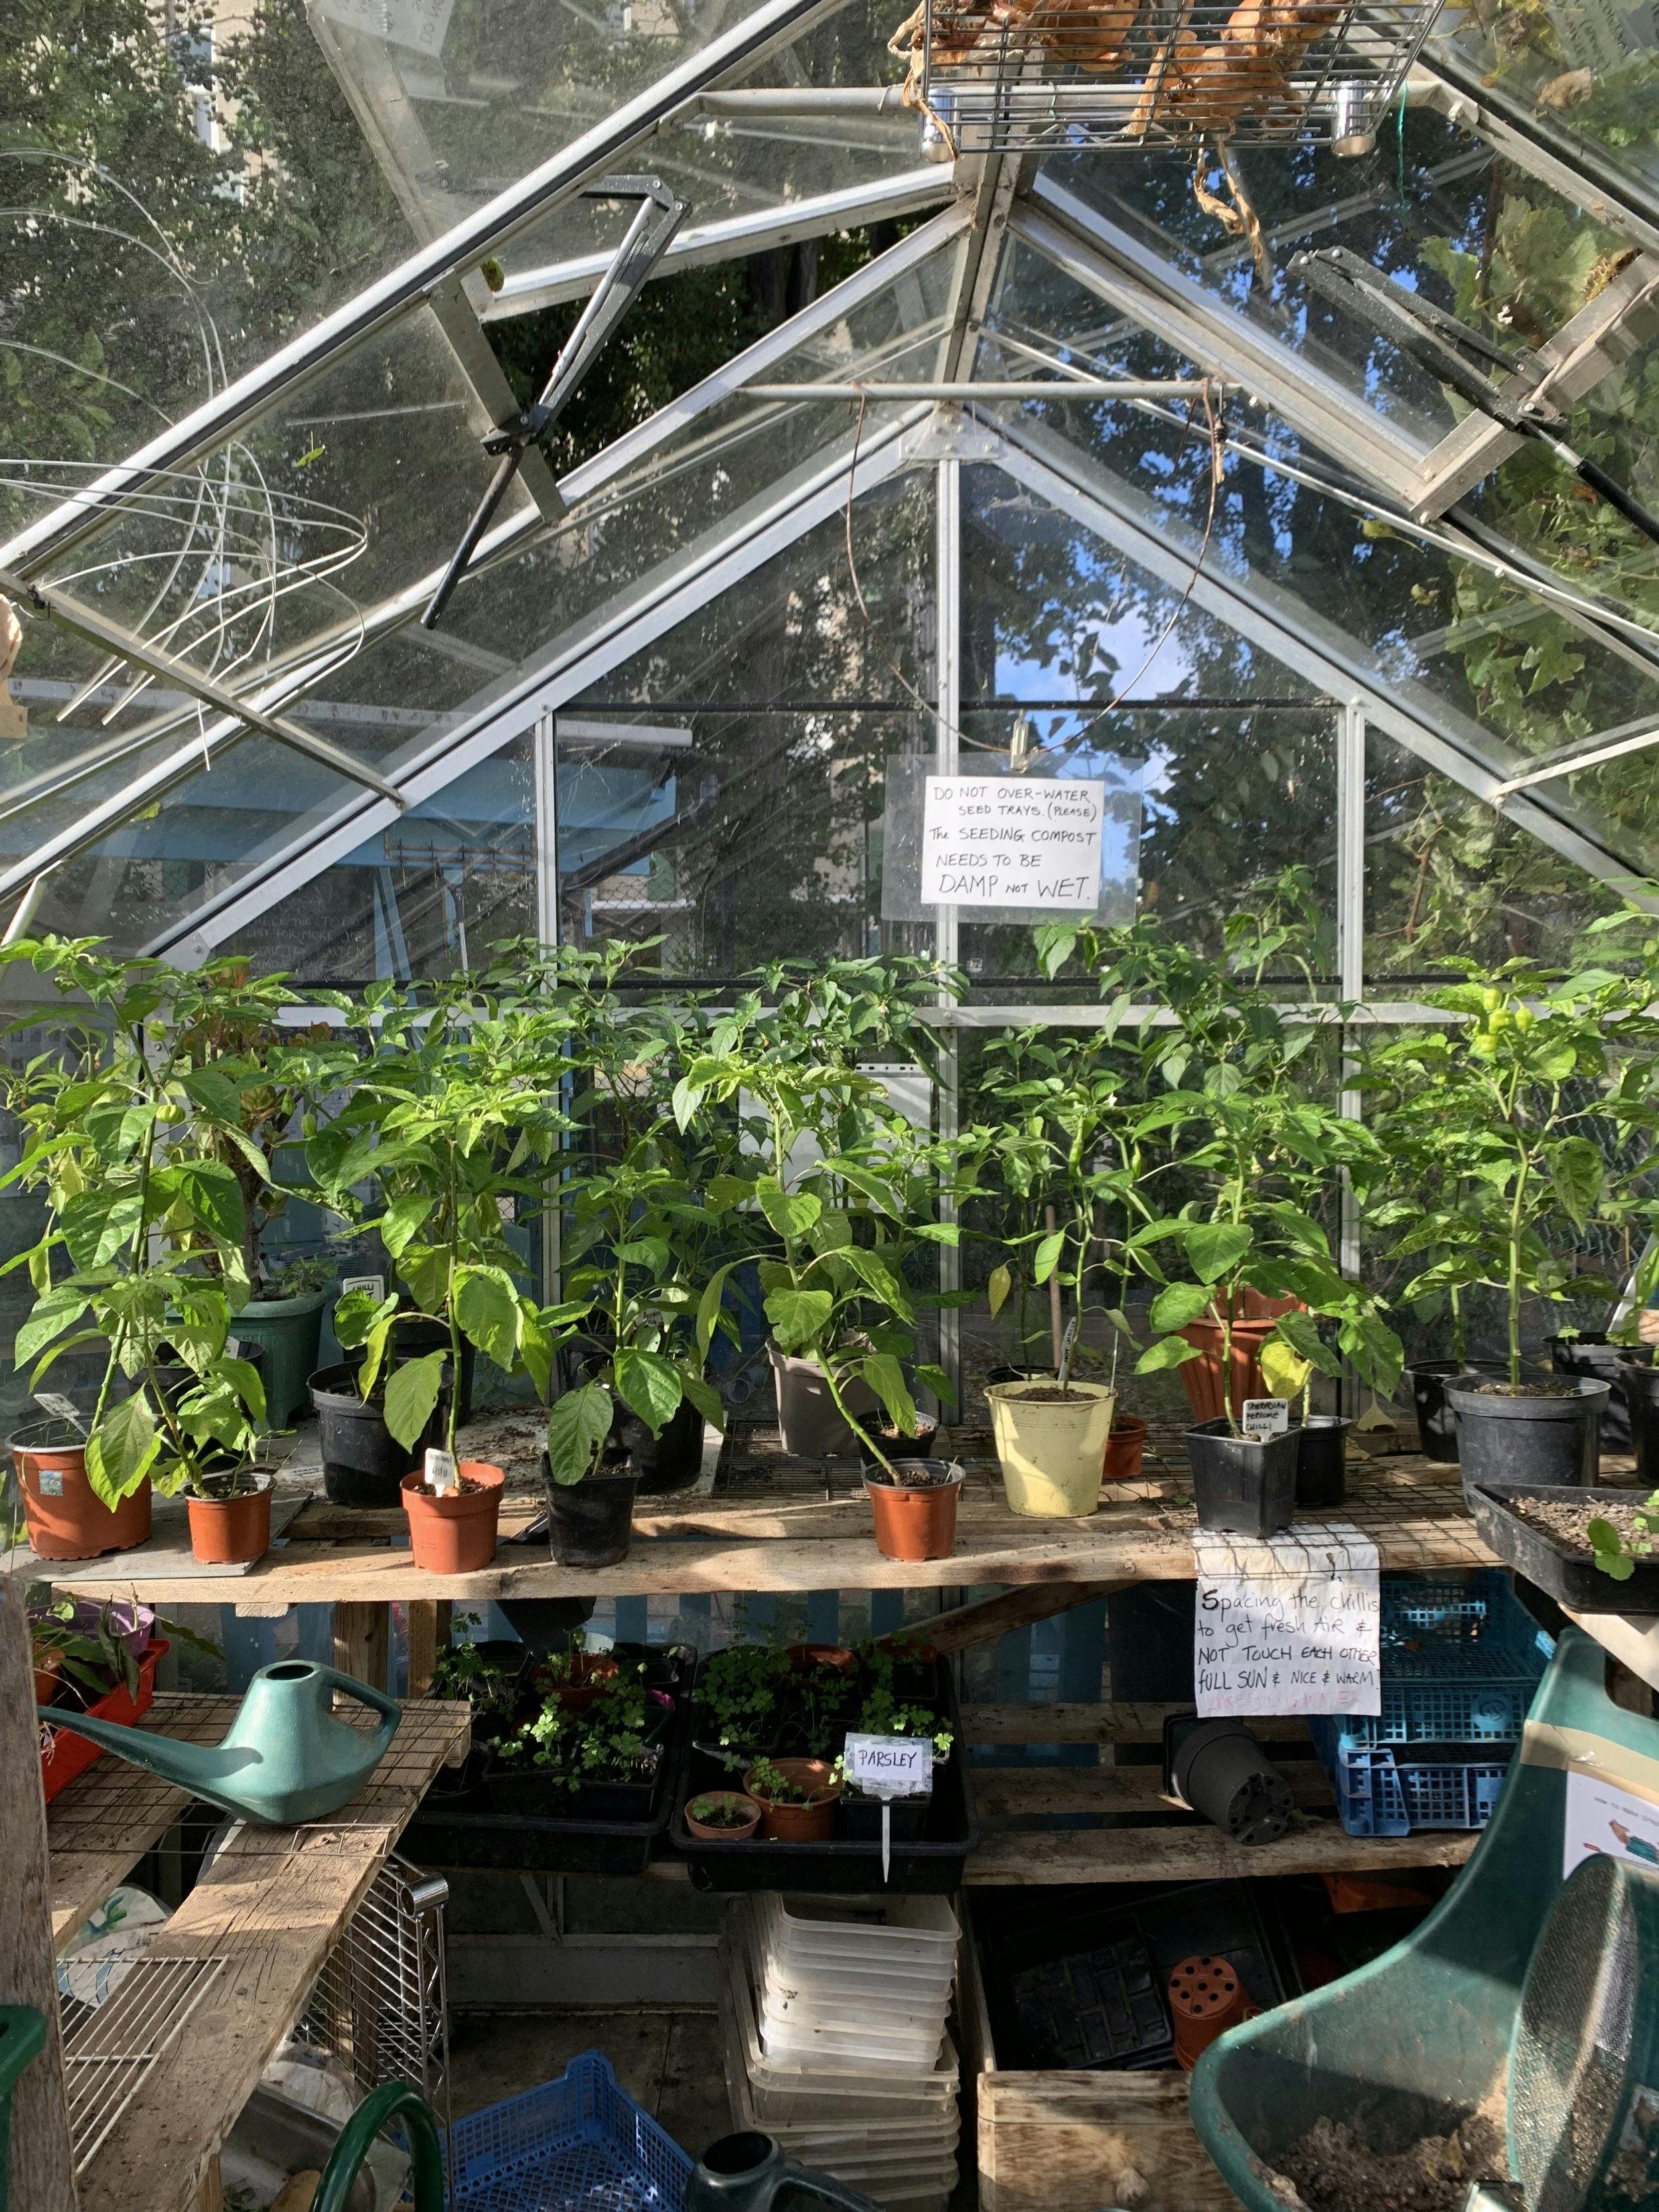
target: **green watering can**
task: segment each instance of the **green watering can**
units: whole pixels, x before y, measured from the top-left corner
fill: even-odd
[[[241,1819],[259,1825],[289,1826],[325,1817],[357,1797],[388,1748],[402,1715],[397,1701],[332,1668],[302,1661],[287,1661],[260,1669],[252,1679],[235,1720],[217,1747],[181,1742],[163,1735],[54,1708],[36,1708],[41,1722],[71,1731]],[[337,1690],[380,1713],[383,1724],[370,1735],[334,1717],[331,1694]]]

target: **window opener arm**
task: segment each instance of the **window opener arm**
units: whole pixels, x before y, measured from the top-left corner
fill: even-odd
[[[1510,376],[1522,367],[1524,356],[1508,351],[1457,319],[1407,291],[1344,247],[1297,254],[1288,269],[1316,293],[1394,343],[1431,377],[1455,391],[1471,406],[1514,434],[1536,441],[1649,538],[1659,544],[1659,519],[1596,464],[1578,453],[1560,434],[1562,414],[1547,398],[1512,395],[1466,356],[1473,353]]]
[[[483,441],[485,452],[500,456],[495,471],[420,621],[428,630],[435,627],[522,463],[525,452],[543,436],[576,392],[589,368],[648,278],[688,213],[688,205],[656,177],[618,174],[601,179],[583,195],[592,198],[638,199],[641,204],[561,352],[541,394],[533,404]]]

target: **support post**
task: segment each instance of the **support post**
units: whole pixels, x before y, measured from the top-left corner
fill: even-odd
[[[389,1614],[385,1603],[364,1602],[337,1602],[334,1608],[333,1638],[334,1665],[341,1671],[380,1690],[386,1688],[389,1658]]]
[[[33,2008],[44,2017],[45,2046],[23,2071],[12,2094],[9,2160],[9,2203],[21,2212],[76,2212],[77,2200],[73,2172],[52,1929],[51,1886],[27,1624],[18,1582],[9,1580],[0,1590],[0,1771],[11,1778],[0,1792],[0,1860],[6,1870],[0,1889],[0,2003]]]
[[[939,774],[955,774],[958,766],[961,547],[960,462],[946,458],[939,462],[936,491],[936,673],[935,758]],[[959,1048],[956,1028],[949,1028],[939,1062],[938,1131],[941,1140],[954,1139],[960,1127]],[[939,1363],[951,1383],[958,1419],[964,1416],[959,1310],[945,1305],[939,1312]],[[941,963],[955,963],[958,954],[958,919],[954,907],[940,906],[935,915],[935,954]],[[942,1244],[939,1249],[939,1289],[946,1294],[962,1285],[960,1248]],[[953,1223],[958,1216],[953,1201],[941,1202],[940,1220]]]
[[[1346,1004],[1362,1000],[1364,988],[1364,919],[1366,726],[1363,708],[1352,700],[1340,708],[1337,729],[1337,959],[1340,997]],[[1343,1169],[1340,1178],[1339,1264],[1344,1276],[1357,1281],[1361,1274],[1360,1227],[1350,1175]],[[1353,1061],[1347,1049],[1351,1033],[1346,1027],[1341,1040],[1342,1055],[1339,1111],[1345,1119],[1363,1119],[1362,1093],[1352,1085]],[[1340,1382],[1340,1410],[1352,1414],[1358,1409],[1353,1375],[1345,1370]]]
[[[407,1608],[408,1697],[412,1699],[425,1696],[429,1689],[437,1661],[448,1648],[452,1632],[453,1604],[451,1601],[411,1601]]]

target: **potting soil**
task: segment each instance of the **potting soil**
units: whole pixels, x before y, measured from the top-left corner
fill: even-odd
[[[1497,2089],[1449,2134],[1424,2136],[1398,2154],[1376,2153],[1351,2124],[1323,2117],[1279,2160],[1270,2179],[1276,2193],[1288,2207],[1304,2207],[1310,2212],[1460,2212],[1472,2181],[1509,2182],[1503,2092]]]
[[[1521,1518],[1589,1558],[1594,1550],[1585,1532],[1592,1519],[1606,1520],[1618,1533],[1628,1549],[1638,1549],[1650,1540],[1647,1531],[1638,1522],[1637,1515],[1642,1503],[1642,1493],[1632,1493],[1629,1503],[1600,1500],[1591,1503],[1535,1497],[1510,1497],[1504,1500],[1510,1510]]]

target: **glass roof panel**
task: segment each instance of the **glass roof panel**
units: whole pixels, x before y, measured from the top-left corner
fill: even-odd
[[[146,493],[59,560],[46,580],[98,613],[233,690],[257,686],[272,662],[285,662],[313,639],[353,622],[448,559],[496,465],[478,442],[490,424],[434,319],[424,310],[351,354],[219,453]],[[155,684],[131,675],[99,718],[116,729],[136,729],[155,717]],[[343,725],[338,742],[372,757],[386,747],[369,726]],[[530,510],[530,495],[515,482],[498,514],[503,522]]]
[[[386,35],[362,27],[370,12],[343,1],[312,14],[314,30],[380,148],[398,198],[428,235],[437,235],[506,189],[732,27],[744,10],[690,0],[453,0],[439,32],[416,44],[398,36],[413,15],[434,16],[410,0],[391,0]],[[688,200],[693,226],[891,175],[919,164],[919,119],[909,112],[886,117],[696,117],[658,132],[641,161]],[[893,82],[897,73],[884,46],[896,21],[884,0],[855,0],[744,81],[751,87],[866,86]],[[566,204],[516,238],[501,258],[511,273],[565,259],[619,240],[632,210],[580,198]]]

